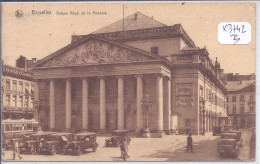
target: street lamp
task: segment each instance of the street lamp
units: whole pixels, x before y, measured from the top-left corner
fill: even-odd
[[[202,111],[203,123],[203,135],[205,135],[205,101],[203,97],[201,97],[199,98],[200,106],[200,110]]]
[[[151,100],[147,97],[145,99],[144,97],[141,101],[142,107],[146,115],[146,119],[145,126],[144,130],[145,129],[143,134],[142,135],[143,137],[147,137],[145,138],[151,137],[150,132],[148,126],[149,125],[148,120],[148,112],[152,105],[153,101]]]

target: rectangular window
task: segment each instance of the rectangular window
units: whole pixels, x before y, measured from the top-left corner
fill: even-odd
[[[226,107],[227,114],[229,114],[229,106]]]
[[[17,91],[17,81],[13,81],[13,89],[12,87],[13,91]]]
[[[250,95],[250,101],[254,101],[254,95]]]
[[[29,83],[25,83],[25,93],[27,93],[28,95],[29,91]]]
[[[203,97],[203,86],[200,86],[200,97]]]
[[[10,90],[11,89],[10,86],[10,80],[6,80],[5,86],[6,84],[6,90]]]
[[[17,97],[15,96],[13,96],[13,106],[16,107],[18,105],[16,104],[17,100],[16,102]]]
[[[23,92],[23,83],[19,83],[19,91],[22,92]]]
[[[34,99],[35,98],[31,97],[31,107],[33,107],[34,103]]]
[[[240,95],[240,102],[244,102],[244,95]]]
[[[254,112],[254,106],[250,106],[250,112]]]
[[[152,53],[156,55],[158,55],[158,47],[151,47],[151,53]]]
[[[242,106],[244,105],[240,106],[240,113],[244,113],[244,106]]]
[[[236,102],[236,96],[232,96],[232,102]]]
[[[6,105],[9,106],[10,106],[10,95],[6,95]]]
[[[216,106],[218,101],[216,100],[218,99],[216,93],[215,96],[215,102],[214,102]]]
[[[21,96],[19,96],[19,107],[23,107],[23,97]]]
[[[236,113],[236,106],[233,106],[232,109],[232,113]]]
[[[226,97],[226,102],[229,102],[229,96]]]

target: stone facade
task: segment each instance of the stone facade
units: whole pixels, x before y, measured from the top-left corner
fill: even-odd
[[[220,77],[222,71],[218,62],[213,63],[209,58],[208,53],[205,49],[197,48],[180,24],[172,26],[154,27],[153,28],[124,31],[117,31],[108,33],[73,36],[71,44],[38,61],[32,70],[36,81],[35,90],[37,91],[35,99],[45,104],[37,116],[44,129],[75,131],[89,130],[90,131],[111,131],[117,129],[141,130],[148,119],[150,131],[161,134],[169,133],[178,129],[184,129],[188,127],[196,134],[200,133],[202,125],[201,116],[201,111],[199,97],[206,99],[205,94],[199,95],[201,87],[205,88],[203,92],[207,89],[215,90],[209,93],[216,95],[220,101],[218,105],[213,106],[212,103],[206,104],[206,110],[210,113],[215,113],[214,118],[219,116],[216,114],[220,112],[225,115],[224,105],[225,95],[225,89],[222,81]],[[152,100],[152,105],[147,115],[143,112],[141,101],[145,96]],[[207,131],[212,131],[213,122],[212,115],[208,115]],[[155,48],[158,54],[152,52]],[[210,104],[214,109],[208,108]]]

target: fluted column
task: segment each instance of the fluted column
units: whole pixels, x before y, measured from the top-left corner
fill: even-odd
[[[105,86],[106,88],[105,84],[105,80],[104,77],[101,77],[100,80],[100,131],[105,131],[106,129],[106,111],[105,106],[106,102],[106,98],[105,95],[106,97]]]
[[[137,81],[137,90],[136,94],[137,93],[136,97],[137,105],[137,129],[140,130],[143,128],[143,111],[141,101],[143,98],[143,76],[141,75],[136,75]]]
[[[118,81],[118,129],[124,129],[124,81],[122,76],[119,76],[117,77]]]
[[[54,79],[51,79],[50,82],[50,124],[49,128],[52,130],[54,130],[55,126],[55,83]]]
[[[165,79],[167,80],[167,87],[166,85],[167,92],[167,96],[165,97],[167,102],[166,105],[166,116],[165,120],[166,118],[166,122],[165,129],[166,127],[165,131],[167,132],[168,135],[170,132],[170,125],[171,109],[171,79],[169,78]]]
[[[87,130],[88,128],[88,80],[85,78],[83,78],[82,81],[82,128],[83,130]]]
[[[66,126],[66,130],[69,131],[71,130],[71,79],[67,78],[69,79],[66,79],[66,108],[65,106],[66,112],[65,111],[66,118],[65,124]]]
[[[159,132],[163,132],[163,76],[161,75],[157,75],[157,121],[156,119],[157,123],[157,131]]]

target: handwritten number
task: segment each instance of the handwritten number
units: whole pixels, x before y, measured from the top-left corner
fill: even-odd
[[[245,33],[247,31],[244,31],[244,25],[242,25],[242,33]]]

